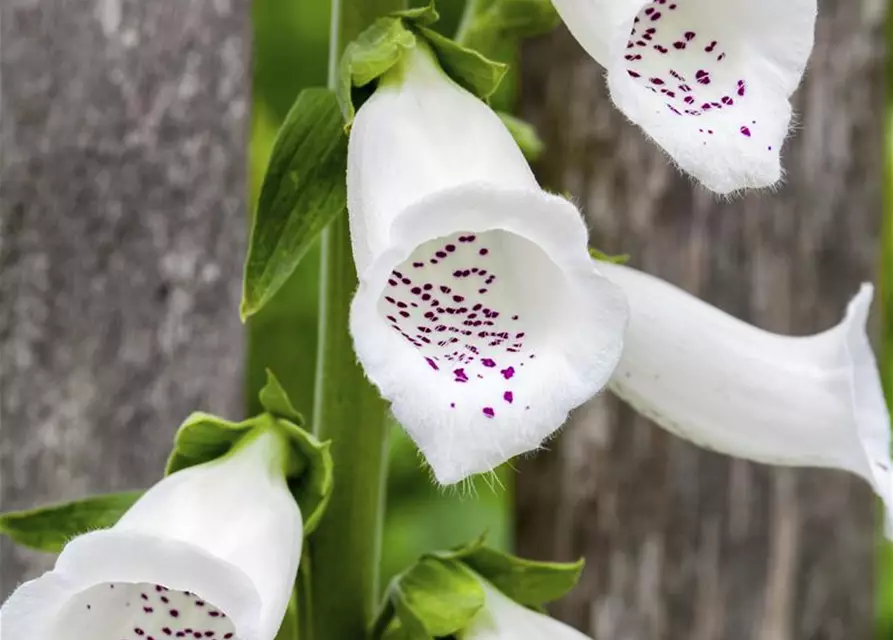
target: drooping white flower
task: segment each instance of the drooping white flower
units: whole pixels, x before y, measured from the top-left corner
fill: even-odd
[[[594,59],[606,68],[609,90],[616,105],[631,121],[637,124],[684,169],[713,191],[725,193],[748,187],[762,187],[774,184],[781,178],[780,153],[792,117],[789,98],[798,85],[813,46],[817,0],[568,0],[552,0],[570,31]]]
[[[568,412],[604,387],[619,357],[627,314],[624,296],[593,267],[587,253],[587,229],[573,204],[542,191],[513,139],[497,116],[483,103],[448,78],[421,42],[383,79],[374,95],[360,108],[350,134],[347,185],[353,251],[361,284],[351,309],[351,329],[357,354],[368,376],[392,404],[394,414],[421,448],[438,480],[446,485],[488,470],[518,454],[536,448],[564,422]]]
[[[278,434],[268,431],[249,436],[224,458],[176,472],[149,489],[112,528],[88,533],[73,539],[62,551],[53,570],[17,588],[0,610],[3,638],[11,640],[160,640],[182,638],[186,640],[273,640],[280,626],[295,582],[302,540],[302,517],[284,479],[285,445]]]
[[[588,640],[588,637],[569,626],[545,615],[528,609],[512,600],[483,578],[479,580],[485,594],[485,605],[472,620],[468,627],[457,635],[459,640]]]
[[[623,356],[611,382],[612,390],[662,427],[701,446],[741,458],[772,464],[837,468],[855,473],[868,481],[887,507],[889,533],[893,536],[893,472],[890,424],[878,370],[864,329],[872,297],[872,287],[866,284],[852,301],[841,324],[825,332],[806,337],[787,337],[766,332],[736,319],[665,282],[631,268],[605,264],[602,272],[626,292],[630,305],[630,322]]]

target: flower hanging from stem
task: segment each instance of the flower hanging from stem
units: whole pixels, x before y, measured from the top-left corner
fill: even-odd
[[[292,592],[299,561],[303,531],[302,516],[285,481],[287,443],[272,429],[246,435],[233,451],[222,458],[173,473],[147,491],[112,528],[80,535],[64,547],[53,570],[19,587],[0,610],[4,638],[46,640],[231,640],[273,640],[278,631]]]
[[[781,178],[780,152],[791,120],[790,96],[798,86],[813,46],[817,0],[733,0],[722,2],[703,0],[554,0],[554,4],[571,32],[593,58],[606,68],[609,90],[617,107],[667,152],[678,165],[714,192],[727,193],[749,187],[769,187]]]
[[[360,283],[351,311],[351,330],[359,359],[369,377],[392,404],[394,414],[420,447],[439,482],[451,484],[536,448],[565,421],[568,412],[598,392],[606,383],[620,355],[627,314],[623,293],[600,274],[587,254],[587,230],[577,209],[566,200],[543,192],[504,124],[487,106],[446,76],[425,44],[419,41],[381,81],[374,95],[359,109],[350,134],[347,179],[351,234]]]

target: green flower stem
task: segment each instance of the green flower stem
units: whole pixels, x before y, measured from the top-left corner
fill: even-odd
[[[388,429],[386,406],[358,366],[348,330],[349,306],[358,282],[352,256],[347,215],[341,214],[322,235],[318,356],[313,430],[320,440],[331,440],[334,465],[334,488],[327,512],[309,543],[312,564],[313,640],[362,639],[376,611],[379,590],[378,580],[387,465]],[[337,87],[338,62],[345,46],[376,19],[389,12],[404,8],[404,0],[333,0],[329,74],[329,88]]]

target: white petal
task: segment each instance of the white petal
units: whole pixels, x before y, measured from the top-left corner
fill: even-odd
[[[513,601],[481,577],[480,582],[486,594],[485,606],[472,621],[468,628],[458,635],[459,640],[587,640],[587,636],[567,625],[542,614],[532,611]]]
[[[864,329],[872,297],[872,287],[865,284],[852,302],[842,323],[826,332],[807,337],[788,337],[769,333],[738,320],[663,281],[627,267],[604,264],[603,272],[626,292],[632,313],[623,356],[610,385],[613,391],[664,428],[703,447],[750,460],[780,465],[840,468],[856,474],[868,481],[887,507],[889,532],[893,534],[893,467],[890,457],[890,420],[877,367]]]
[[[2,607],[4,634],[38,640],[113,640],[185,638],[200,631],[206,639],[273,640],[288,604],[299,561],[302,536],[302,518],[283,476],[279,436],[269,433],[259,434],[226,457],[172,474],[151,488],[112,529],[85,534],[67,544],[52,571],[19,587]]]
[[[515,455],[536,448],[564,422],[568,412],[603,388],[619,357],[627,312],[623,294],[598,273],[587,256],[587,231],[574,205],[540,190],[513,139],[488,107],[443,76],[421,52],[405,73],[406,83],[380,89],[359,111],[350,137],[348,187],[352,236],[361,284],[351,309],[351,328],[356,350],[367,374],[392,404],[395,415],[418,444],[439,481],[448,485],[475,473],[487,471]]]
[[[276,635],[259,635],[258,624],[261,602],[252,580],[233,565],[222,561],[194,545],[136,533],[107,530],[84,534],[65,546],[54,570],[19,587],[2,607],[3,637],[39,640],[142,640],[175,637],[194,639],[194,632],[216,632],[209,640],[236,638],[240,640],[271,639]]]
[[[798,85],[813,46],[817,0],[731,0],[719,3],[707,0],[557,0],[553,2],[574,36],[593,57],[607,69],[611,95],[620,110],[666,150],[673,160],[714,192],[727,193],[746,187],[763,187],[773,184],[781,178],[780,151],[791,121],[790,96]]]
[[[539,191],[539,187],[524,157],[496,114],[474,96],[448,78],[422,46],[409,53],[399,69],[384,78],[375,93],[358,111],[350,133],[348,165],[348,204],[355,262],[359,273],[364,272],[374,258],[389,249],[391,228],[395,220],[409,206],[429,195],[453,187],[476,183],[500,187]]]

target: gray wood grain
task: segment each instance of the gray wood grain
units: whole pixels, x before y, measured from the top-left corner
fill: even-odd
[[[145,486],[159,477],[175,428],[192,410],[204,409],[240,418],[242,403],[242,330],[237,313],[245,233],[247,118],[249,110],[250,21],[248,0],[3,0],[0,44],[2,68],[0,188],[0,346],[2,509],[14,509],[101,491]],[[16,549],[3,541],[0,600],[22,579],[36,574],[51,560]]]
[[[832,471],[793,471],[754,465],[702,451],[663,432],[612,397],[605,396],[581,409],[548,451],[519,464],[517,534],[521,554],[554,560],[585,556],[589,563],[580,586],[555,611],[598,640],[769,640],[808,639],[866,640],[872,637],[873,555],[877,531],[871,493],[862,482]],[[549,146],[539,172],[546,185],[577,197],[591,224],[594,245],[608,252],[632,254],[633,265],[672,281],[744,319],[771,330],[802,335],[836,324],[861,281],[872,279],[877,263],[882,198],[885,95],[885,3],[880,0],[823,0],[817,44],[806,81],[797,94],[798,128],[783,152],[788,179],[776,192],[753,193],[728,200],[717,199],[678,174],[660,153],[610,105],[601,70],[564,31],[529,46],[525,53],[523,112],[538,128]]]

